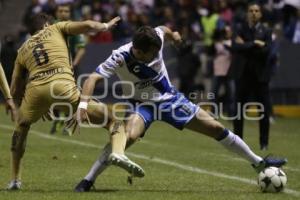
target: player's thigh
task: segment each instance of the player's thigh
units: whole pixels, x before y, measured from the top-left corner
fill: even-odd
[[[46,88],[43,86],[35,86],[37,87],[33,87],[26,89],[19,111],[19,113],[18,124],[25,125],[29,125],[35,122],[40,119],[42,115],[43,115],[48,112],[49,106],[49,102],[46,97],[47,93]]]
[[[136,113],[133,113],[129,115],[125,121],[125,128],[127,136],[129,140],[134,141],[143,135],[145,131],[145,123],[143,119],[140,115]]]
[[[106,126],[109,122],[111,122],[113,118],[110,110],[106,104],[92,100],[88,103],[88,107],[87,110],[90,121],[94,124]]]
[[[59,80],[56,80],[51,83],[49,87],[50,92],[49,101],[51,101],[51,108],[52,112],[55,109],[65,113],[67,117],[72,117],[72,115],[76,112],[77,108],[80,98],[80,93],[74,81],[66,80],[61,80],[63,79]]]
[[[201,133],[214,138],[218,138],[220,134],[222,134],[224,130],[224,126],[219,122],[217,121],[212,117],[205,111],[203,109],[199,109],[199,110],[195,116],[185,127],[186,128],[190,130],[192,130],[196,132]]]
[[[58,80],[53,83],[52,84],[51,91],[52,95],[55,100],[55,107],[53,103],[51,108],[54,108],[66,113],[70,117],[76,112],[78,104],[80,100],[80,93],[75,83],[75,82],[68,80]],[[93,100],[91,100],[88,105],[88,115],[91,123],[95,124],[96,125],[106,125],[111,119],[111,115],[106,105],[102,103],[99,103]]]

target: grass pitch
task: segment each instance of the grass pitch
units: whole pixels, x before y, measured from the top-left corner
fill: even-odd
[[[270,153],[281,156],[286,156],[289,160],[289,164],[282,169],[287,173],[288,179],[287,189],[284,193],[274,194],[261,193],[255,183],[257,176],[248,163],[226,150],[215,141],[202,135],[185,130],[181,132],[163,123],[155,122],[148,131],[144,139],[134,145],[128,152],[128,156],[142,166],[146,172],[146,176],[142,179],[134,179],[133,185],[127,184],[127,173],[115,167],[111,167],[99,176],[95,184],[96,190],[88,193],[74,193],[73,188],[86,174],[97,157],[108,139],[105,129],[86,128],[81,130],[81,134],[70,137],[57,134],[53,136],[49,134],[50,122],[39,122],[32,126],[27,143],[27,148],[23,164],[22,187],[21,191],[10,192],[5,190],[10,177],[10,142],[13,126],[5,114],[3,107],[0,108],[0,200],[16,199],[20,200],[82,200],[96,199],[125,200],[155,199],[190,200],[194,199],[209,200],[259,200],[300,199],[300,154],[299,150],[300,140],[300,119],[277,119],[275,124],[271,128],[270,148],[268,152],[259,151],[258,138],[258,123],[246,122],[245,139],[252,149],[260,155],[264,156]],[[231,128],[230,122],[223,122],[227,127]]]

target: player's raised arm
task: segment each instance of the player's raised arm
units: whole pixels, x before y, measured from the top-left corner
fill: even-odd
[[[99,32],[106,31],[110,29],[116,25],[121,18],[120,17],[116,17],[106,23],[103,23],[95,21],[89,20],[78,22],[61,22],[56,24],[60,27],[61,31],[67,34],[77,35],[78,34],[83,34],[93,32]]]
[[[159,26],[160,29],[163,30],[166,39],[171,41],[175,43],[177,45],[181,43],[182,41],[181,34],[180,36],[179,32],[175,31],[174,32],[169,28],[165,26]]]

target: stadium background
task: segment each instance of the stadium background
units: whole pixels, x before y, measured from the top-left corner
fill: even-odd
[[[32,15],[43,11],[54,16],[56,4],[70,3],[72,7],[72,19],[77,20],[84,20],[89,19],[106,21],[116,15],[122,16],[122,21],[114,30],[87,37],[88,42],[85,55],[79,65],[78,73],[89,73],[110,54],[113,49],[129,40],[134,30],[141,25],[149,25],[153,26],[164,25],[180,32],[185,40],[191,41],[193,53],[199,57],[201,64],[195,67],[197,72],[193,89],[200,94],[196,101],[206,101],[206,93],[211,91],[212,69],[211,62],[213,55],[207,54],[205,47],[210,44],[209,40],[213,39],[213,35],[207,35],[201,26],[201,19],[209,11],[218,16],[218,20],[215,25],[215,29],[221,29],[226,23],[234,27],[245,19],[247,0],[211,0],[178,0],[174,1],[166,0],[135,0],[129,1],[121,0],[33,0],[0,0],[0,13],[1,57],[2,63],[9,81],[13,70],[13,62],[17,49],[28,36],[26,29]],[[300,116],[300,110],[298,106],[300,102],[300,61],[299,56],[300,44],[294,43],[288,31],[293,22],[300,18],[297,10],[300,6],[299,0],[259,0],[263,6],[264,22],[273,29],[274,46],[273,50],[277,60],[273,67],[273,74],[271,84],[271,95],[275,114],[283,116]],[[179,51],[169,46],[165,49],[167,66],[173,83],[178,86],[179,82],[178,75],[179,69],[177,55]],[[111,101],[110,97],[105,101]]]

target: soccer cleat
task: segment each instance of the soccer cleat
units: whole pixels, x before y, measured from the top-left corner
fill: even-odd
[[[129,159],[128,158],[127,156],[114,153],[111,153],[108,159],[109,163],[113,164],[114,165],[122,168],[125,170],[134,177],[143,177],[145,176],[145,172],[144,171],[140,166]]]
[[[252,164],[253,168],[259,173],[260,172],[264,169],[268,167],[274,166],[275,167],[279,168],[286,164],[288,162],[286,158],[273,158],[269,156],[267,156],[262,160],[264,161],[262,161],[257,165]]]
[[[12,180],[8,185],[7,190],[17,190],[21,189],[21,181],[16,180]]]
[[[86,192],[90,191],[93,186],[94,182],[93,184],[93,181],[89,181],[89,180],[84,179],[80,181],[77,185],[74,190],[76,192]]]

